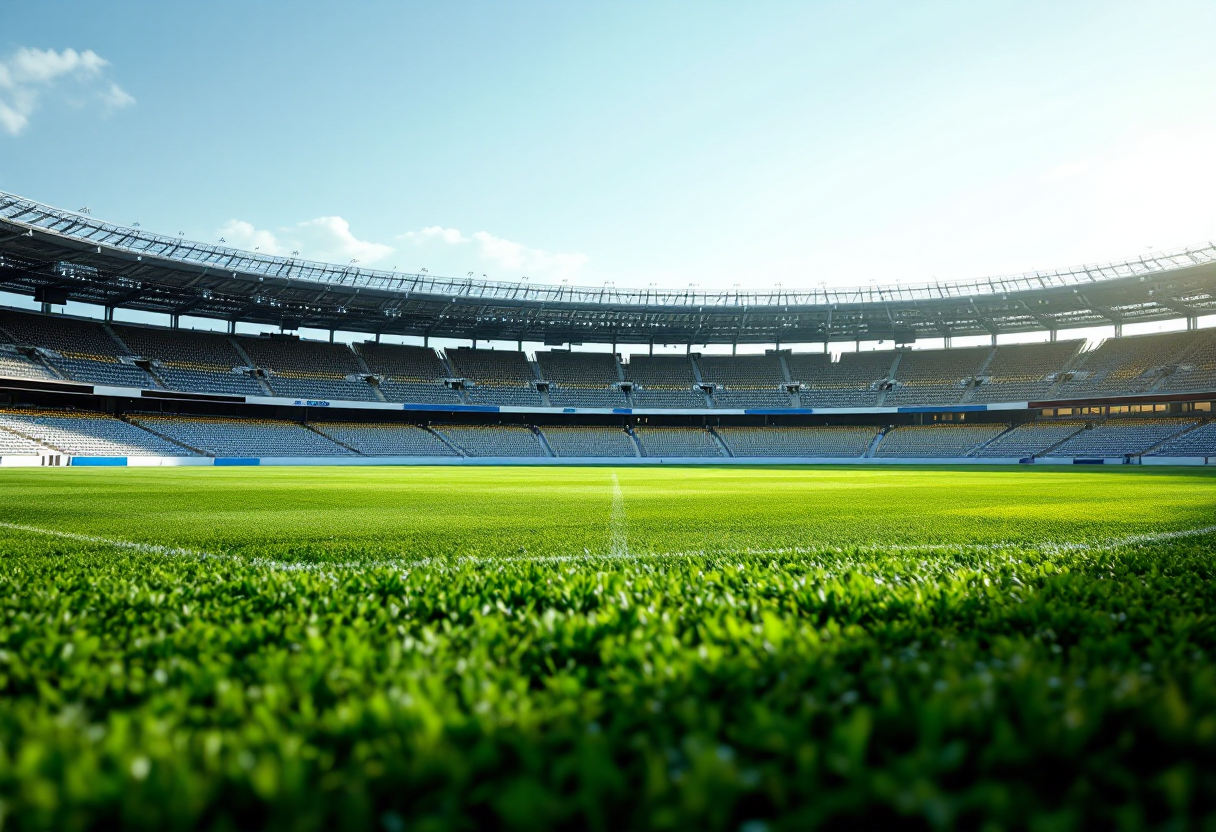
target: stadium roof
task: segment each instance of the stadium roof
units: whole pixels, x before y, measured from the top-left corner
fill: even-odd
[[[282,326],[485,340],[522,340],[552,343],[791,343],[863,340],[897,340],[1053,330],[1216,314],[1216,248],[1213,244],[1118,263],[964,281],[866,288],[719,292],[632,290],[449,278],[373,270],[264,255],[143,232],[0,192],[0,290],[42,297],[56,296],[110,307]]]

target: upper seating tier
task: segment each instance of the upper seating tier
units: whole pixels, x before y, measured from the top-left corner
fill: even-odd
[[[879,393],[878,382],[890,379],[890,372],[896,356],[894,351],[841,353],[839,362],[832,362],[830,354],[791,354],[786,360],[792,380],[803,384],[799,397],[803,407],[863,407],[876,405]]]
[[[380,401],[405,403],[669,409],[915,406],[1079,399],[1150,393],[1216,392],[1216,329],[1106,339],[1095,349],[1081,353],[1080,340],[959,349],[845,352],[834,362],[830,354],[700,355],[636,355],[625,365],[609,352],[538,351],[535,366],[522,351],[452,348],[446,359],[427,347],[369,343],[355,346],[279,336],[232,336],[220,333],[125,324],[15,310],[0,310],[0,377],[76,381],[100,385],[238,395],[276,395],[294,399]],[[467,394],[443,385],[450,376],[468,380]],[[536,388],[540,380],[549,384],[548,394]],[[789,393],[789,383],[800,385],[801,392]],[[266,372],[245,371],[250,364]]]

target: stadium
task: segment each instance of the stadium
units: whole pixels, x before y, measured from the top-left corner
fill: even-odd
[[[1216,830],[1216,220],[1213,4],[717,4],[299,4],[67,5],[59,13],[0,3],[0,826],[0,832],[613,830],[1014,832]]]
[[[1207,246],[1136,261],[953,284],[759,295],[628,292],[466,281],[378,272],[272,257],[162,237],[0,194],[0,288],[52,305],[76,299],[104,309],[102,322],[15,311],[0,313],[4,443],[0,465],[328,464],[490,461],[640,464],[670,462],[920,462],[1205,464],[1216,459],[1216,426],[1209,421],[1216,392],[1216,330],[1198,328],[1199,317],[1216,313],[1216,248]],[[116,308],[158,313],[175,322],[187,314],[272,327],[255,337],[113,323]],[[925,335],[951,338],[988,334],[990,346],[929,350],[900,348]],[[1124,324],[1184,319],[1185,331],[1123,338]],[[701,355],[692,344],[772,344],[761,355]],[[1111,323],[1116,333],[1090,350],[1068,330]],[[556,348],[533,353],[476,347],[484,341],[542,341]],[[830,354],[833,342],[892,341],[896,348]],[[471,345],[438,352],[426,345],[431,337],[468,339]],[[999,344],[1001,335],[1046,332],[1043,343]],[[331,331],[330,342],[306,340],[288,333],[303,326]],[[372,336],[360,344],[333,343],[338,327]],[[622,362],[617,343],[649,344],[649,351]],[[422,336],[423,346],[380,343],[382,334]],[[822,343],[819,353],[781,349],[781,341]],[[685,355],[653,355],[654,343],[685,345]],[[569,344],[611,344],[609,353],[581,351]]]

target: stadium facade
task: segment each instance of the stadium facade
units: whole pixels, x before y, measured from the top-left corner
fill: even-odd
[[[348,464],[424,461],[465,465],[510,460],[547,464],[593,460],[649,465],[663,462],[826,461],[872,464],[917,461],[1216,463],[1216,425],[1209,421],[1216,394],[1216,330],[1199,328],[1199,317],[1216,314],[1216,249],[1211,245],[1122,263],[1008,277],[907,287],[756,293],[648,292],[464,280],[364,270],[256,254],[154,235],[0,193],[0,290],[35,297],[44,312],[0,311],[0,464],[258,464],[320,460]],[[988,335],[987,346],[935,350],[909,349],[915,339]],[[1122,337],[1124,324],[1184,318],[1182,332]],[[635,354],[623,362],[615,344],[687,344],[686,355]],[[762,355],[701,355],[693,344],[770,344]],[[114,322],[116,308],[167,314],[172,328]],[[103,307],[103,321],[49,314],[68,299]],[[1089,351],[1068,330],[1113,325],[1116,335]],[[182,315],[224,319],[228,334],[177,329]],[[828,354],[831,342],[891,340],[895,349]],[[545,343],[542,351],[477,349],[488,340]],[[999,344],[999,334],[1048,332],[1042,344]],[[330,341],[308,341],[282,332],[303,327],[331,330]],[[333,330],[368,333],[363,344],[332,343]],[[473,346],[436,351],[430,337],[468,339]],[[281,329],[261,336],[236,335],[237,322]],[[422,346],[381,343],[384,334],[419,336]],[[822,343],[823,352],[798,353],[781,345]],[[611,353],[571,349],[589,343],[613,345]]]

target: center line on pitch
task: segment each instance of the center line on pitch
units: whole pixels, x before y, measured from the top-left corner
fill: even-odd
[[[616,471],[611,474],[612,482],[612,490],[609,529],[609,555],[615,557],[628,557],[627,533],[626,535],[627,522],[622,491]]]

